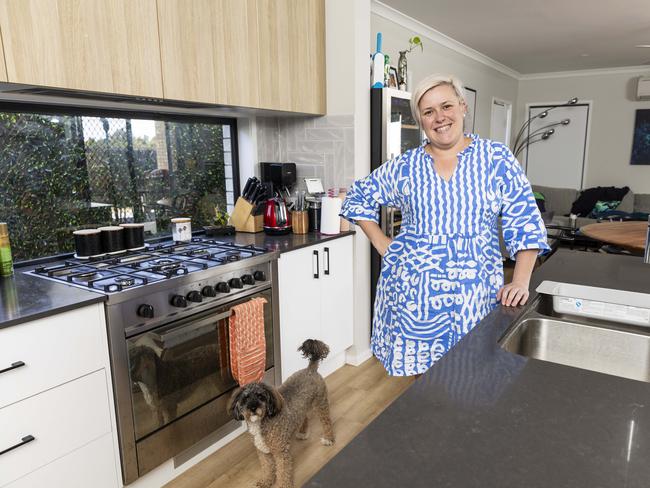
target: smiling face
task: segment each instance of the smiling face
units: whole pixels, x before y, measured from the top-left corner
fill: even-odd
[[[466,110],[465,103],[460,100],[453,87],[447,84],[443,84],[427,91],[421,98],[418,105],[422,127],[432,146],[439,149],[450,149],[459,144],[463,141],[463,121]]]

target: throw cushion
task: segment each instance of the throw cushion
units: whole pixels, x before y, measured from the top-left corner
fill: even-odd
[[[630,189],[627,186],[622,188],[610,187],[597,187],[584,190],[573,204],[570,212],[579,216],[586,216],[590,214],[599,200],[604,201],[621,201]]]
[[[617,208],[621,202],[617,200],[609,201],[604,201],[598,200],[589,214],[588,217],[593,218],[598,218],[607,212],[613,210]]]

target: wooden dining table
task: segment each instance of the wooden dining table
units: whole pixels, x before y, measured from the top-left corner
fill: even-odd
[[[648,222],[642,221],[634,221],[630,222],[607,222],[590,224],[580,228],[580,232],[584,235],[593,239],[607,243],[616,245],[636,253],[643,253],[645,248],[646,237],[648,226]]]

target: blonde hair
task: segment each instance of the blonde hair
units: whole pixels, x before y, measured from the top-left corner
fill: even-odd
[[[452,75],[433,74],[428,76],[419,82],[414,91],[410,102],[412,114],[413,114],[419,126],[421,127],[421,119],[419,109],[419,102],[426,92],[441,85],[447,85],[452,87],[460,101],[466,105],[466,101],[464,95],[463,83],[457,78]]]

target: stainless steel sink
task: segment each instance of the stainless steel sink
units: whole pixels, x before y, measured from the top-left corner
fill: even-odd
[[[650,302],[647,297],[638,297],[633,293],[628,295],[624,292],[608,293],[615,296],[616,303],[599,301],[586,302],[594,296],[592,290],[587,290],[591,295],[585,293],[584,287],[577,292],[583,296],[575,300],[566,295],[560,296],[552,292],[548,294],[540,293],[508,330],[498,342],[504,350],[523,356],[640,381],[650,382],[650,328],[645,325],[647,313],[637,305]],[[609,295],[600,290],[594,295],[601,300]],[[537,290],[551,289],[545,281]],[[609,311],[613,313],[594,313],[594,311]],[[637,299],[633,306],[626,304]],[[554,290],[567,288],[554,286]],[[572,305],[567,308],[567,299]]]
[[[513,353],[541,360],[636,380],[650,382],[650,335],[640,332],[567,321],[554,318],[538,316],[525,318],[515,324],[500,342],[502,348]]]

